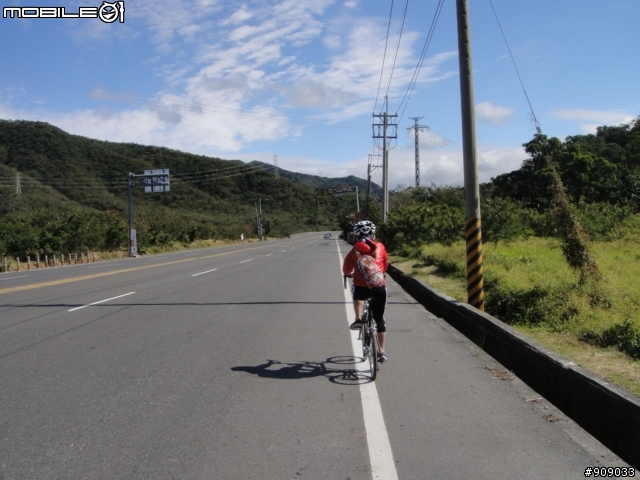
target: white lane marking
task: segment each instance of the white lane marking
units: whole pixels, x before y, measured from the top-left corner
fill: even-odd
[[[113,264],[108,264],[110,265],[103,265],[88,267],[91,268],[101,268],[110,266]]]
[[[264,256],[270,256],[274,254],[272,254],[267,254]]]
[[[161,259],[168,258],[167,256],[164,256],[160,257],[152,257],[155,259]]]
[[[192,275],[192,277],[208,273],[212,272],[217,270],[218,269],[214,269],[210,270],[202,272],[195,274]]]
[[[253,261],[253,259],[249,259],[249,260],[242,261],[240,262],[241,264],[244,263],[248,262]]]
[[[21,275],[23,276],[11,277],[5,278],[1,278],[0,280],[5,280],[14,279],[25,278],[30,276],[32,275]]]
[[[288,250],[283,250],[280,252],[286,252]]]
[[[82,306],[78,307],[68,310],[68,312],[70,312],[85,308],[89,306],[100,304],[108,301],[124,297],[133,294],[137,293],[135,292],[132,292],[118,296],[95,302]]]
[[[373,479],[397,480],[398,478],[390,444],[375,383],[371,382],[358,385],[360,389],[371,469]],[[349,318],[353,316],[353,302],[348,287],[344,292],[347,323],[349,325]],[[353,351],[356,358],[361,357],[361,342],[358,338],[358,332],[350,331]],[[356,369],[364,374],[368,375],[369,369],[364,366],[364,361],[356,364]],[[341,273],[342,271],[343,258],[336,238]]]

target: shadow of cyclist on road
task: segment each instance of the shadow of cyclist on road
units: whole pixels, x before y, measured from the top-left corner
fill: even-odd
[[[357,385],[363,383],[367,383],[371,380],[364,373],[359,371],[355,368],[344,368],[334,367],[331,365],[354,365],[362,360],[360,358],[351,356],[341,356],[339,357],[332,357],[320,362],[305,361],[291,362],[284,362],[276,360],[267,360],[267,362],[256,366],[240,366],[232,367],[231,370],[249,373],[262,378],[281,379],[286,380],[312,378],[323,376],[327,377],[331,382],[346,385],[352,384]]]

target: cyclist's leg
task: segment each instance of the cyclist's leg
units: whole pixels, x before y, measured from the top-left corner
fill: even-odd
[[[354,327],[358,321],[362,321],[362,316],[364,304],[364,300],[370,296],[370,292],[368,288],[364,287],[354,286],[352,291],[353,297],[353,301],[354,309],[356,316],[356,322],[350,326]],[[360,328],[359,323],[357,327]]]
[[[374,290],[374,294],[372,300],[371,305],[373,317],[376,322],[380,344],[380,349],[381,353],[386,353],[386,325],[384,316],[387,300],[387,290],[385,285]]]

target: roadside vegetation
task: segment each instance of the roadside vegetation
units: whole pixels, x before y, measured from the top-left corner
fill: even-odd
[[[538,135],[524,147],[530,156],[520,170],[500,176],[481,186],[485,311],[595,373],[640,395],[640,118],[630,125],[599,128],[596,135],[570,137],[563,142]],[[391,249],[396,266],[422,280],[436,289],[462,301],[466,301],[466,262],[464,238],[464,198],[462,189],[432,185],[426,188],[400,189],[394,193],[388,223],[381,228],[381,236]]]
[[[353,196],[338,198],[327,195],[327,186],[355,184],[364,192],[365,181],[354,177],[330,178],[299,174],[280,169],[277,178],[271,165],[224,160],[157,147],[99,141],[68,134],[46,123],[38,122],[0,120],[0,257],[25,261],[27,255],[57,255],[90,250],[109,254],[128,250],[128,212],[126,177],[128,173],[141,174],[145,170],[169,168],[171,176],[170,192],[148,194],[138,187],[133,190],[134,227],[137,231],[138,251],[142,253],[185,246],[201,241],[235,241],[242,232],[247,239],[256,238],[256,203],[262,198],[262,215],[265,236],[283,237],[296,232],[337,229],[340,212],[354,203]]]

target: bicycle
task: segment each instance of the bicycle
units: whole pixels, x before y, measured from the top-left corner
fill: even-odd
[[[369,363],[371,381],[375,381],[379,367],[378,362],[383,363],[382,359],[378,360],[378,356],[380,351],[380,346],[376,322],[374,321],[372,312],[370,306],[371,298],[364,301],[362,318],[363,322],[363,326],[360,330],[358,339],[362,341],[363,361]],[[347,277],[344,277],[344,288],[347,289]]]

